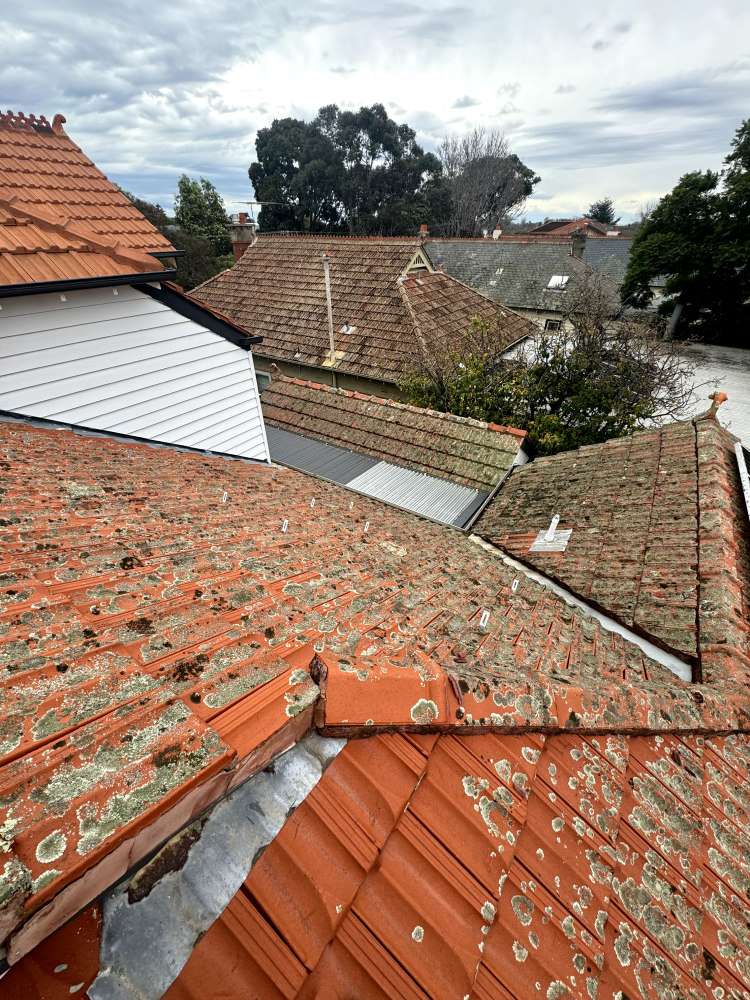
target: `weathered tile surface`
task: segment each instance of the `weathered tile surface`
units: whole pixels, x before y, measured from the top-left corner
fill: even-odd
[[[510,467],[516,457],[525,432],[489,423],[424,409],[397,402],[275,374],[261,396],[265,423],[308,437],[482,490],[491,490]]]
[[[498,342],[505,346],[534,331],[531,323],[443,273],[422,270],[403,276],[421,245],[417,239],[374,239],[313,236],[292,237],[263,235],[248,248],[236,266],[201,285],[190,294],[223,312],[250,333],[264,336],[264,343],[253,350],[262,356],[330,368],[330,346],[322,255],[329,254],[336,370],[396,383],[413,366],[421,344],[432,349],[456,350],[477,316],[493,325]],[[339,333],[346,323],[357,328],[350,334]]]

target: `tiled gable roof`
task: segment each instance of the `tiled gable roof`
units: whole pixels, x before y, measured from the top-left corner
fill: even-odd
[[[162,271],[164,266],[156,259],[128,249],[102,246],[97,240],[87,239],[65,230],[64,226],[47,224],[44,220],[23,213],[14,207],[13,213],[0,207],[0,287],[43,282],[73,280]]]
[[[212,994],[269,998],[388,1000],[469,997],[473,1000],[528,1000],[533,997],[612,1000],[627,996],[658,1000],[743,999],[750,988],[750,943],[746,927],[747,785],[750,775],[750,744],[746,736],[547,737],[530,734],[473,737],[388,735],[349,742],[255,865],[228,907],[200,942],[164,1000],[200,1000]]]
[[[432,475],[452,480],[483,490],[491,490],[515,460],[525,432],[407,405],[402,403],[282,376],[277,373],[262,395],[263,414],[267,424]]]
[[[430,239],[427,245],[431,259],[448,273],[480,292],[513,309],[531,309],[543,311],[564,311],[573,300],[582,280],[600,274],[604,290],[610,295],[614,307],[620,302],[616,284],[604,269],[600,271],[571,255],[570,242],[518,240],[476,241],[470,240]],[[569,280],[564,290],[552,290],[547,287],[552,276],[568,276]]]
[[[215,957],[234,936],[236,962],[289,987],[284,996],[314,996],[319,983],[334,983],[344,999],[358,982],[366,996],[440,995],[440,985],[526,1000],[529,981],[571,990],[581,960],[603,987],[630,989],[630,976],[684,984],[697,975],[729,989],[747,980],[746,931],[740,917],[748,874],[742,791],[748,759],[748,529],[730,436],[710,416],[696,422],[700,683],[681,680],[626,635],[610,630],[497,551],[454,531],[298,473],[12,422],[0,423],[0,578],[3,721],[0,772],[0,833],[5,856],[0,885],[0,923],[12,963],[218,798],[225,795],[315,725],[324,735],[356,737],[322,779],[314,797],[249,878],[218,924]],[[663,507],[685,521],[678,480],[670,474]],[[655,490],[645,475],[629,506],[652,506]],[[299,887],[283,915],[272,892],[283,883]],[[332,887],[314,850],[340,858]],[[304,898],[305,934],[294,928]],[[317,866],[294,875],[297,857]]]
[[[744,662],[750,663],[750,565],[748,520],[743,514],[739,476],[733,450],[735,438],[710,418],[672,424],[542,459],[516,470],[476,523],[477,532],[513,555],[561,582],[565,587],[666,647],[703,665],[705,680],[713,671],[713,661],[723,645]],[[539,531],[548,527],[554,514],[560,515],[558,530],[573,530],[564,552],[529,551]],[[707,590],[718,591],[709,600]],[[715,523],[720,513],[724,523]]]
[[[173,249],[166,239],[106,177],[63,131],[64,117],[57,115],[51,125],[43,119],[0,113],[0,208],[11,205],[43,220],[64,224],[74,235],[96,236],[104,243],[146,252],[165,252]]]
[[[459,344],[476,315],[496,326],[498,339],[506,345],[532,332],[529,322],[443,274],[421,270],[401,280],[420,244],[415,240],[261,235],[246,251],[236,266],[194,289],[191,295],[224,311],[249,332],[264,336],[261,355],[321,367],[330,367],[330,348],[322,254],[329,253],[337,370],[396,383],[412,366],[421,341],[427,345]],[[339,333],[345,323],[357,328],[350,334]]]

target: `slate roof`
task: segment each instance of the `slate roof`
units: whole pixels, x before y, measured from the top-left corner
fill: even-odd
[[[299,473],[13,423],[0,423],[2,640],[4,764],[0,768],[0,822],[6,857],[0,887],[0,917],[12,965],[178,829],[316,725],[324,736],[354,737],[287,821],[173,986],[173,997],[216,995],[509,998],[636,995],[673,1000],[719,994],[739,1000],[750,987],[750,945],[745,918],[750,875],[747,605],[750,570],[748,528],[731,437],[711,415],[696,423],[699,683],[681,680],[633,641],[593,619],[484,542],[371,501]],[[676,503],[670,535],[691,561],[690,516]],[[45,942],[27,960],[44,961]]]
[[[429,239],[427,245],[431,259],[448,273],[482,293],[513,309],[530,309],[556,312],[565,310],[569,301],[574,298],[581,281],[588,275],[603,274],[605,287],[616,304],[619,300],[619,291],[613,279],[615,267],[607,254],[599,254],[597,259],[603,266],[600,272],[590,263],[571,256],[569,241],[496,240],[469,240]],[[568,276],[569,280],[564,290],[551,290],[547,287],[552,276]]]
[[[421,247],[420,240],[262,235],[249,247],[235,267],[220,274],[192,291],[193,296],[222,310],[251,333],[265,337],[259,352],[266,357],[330,368],[330,348],[325,288],[321,255],[329,253],[337,371],[396,383],[413,365],[421,344],[431,347],[460,344],[476,315],[496,325],[498,340],[507,346],[534,330],[527,320],[444,274],[422,270],[403,278],[411,260]],[[357,328],[352,334],[339,333],[345,323]]]
[[[148,252],[165,252],[175,249],[93,163],[68,136],[62,128],[66,120],[62,115],[56,115],[51,125],[43,118],[0,112],[0,209],[12,206],[32,217],[62,225],[71,233],[88,240],[92,235],[104,244]]]
[[[491,490],[513,463],[526,436],[525,432],[366,395],[275,374],[261,398],[264,417],[267,424],[431,475],[447,479],[482,490]]]

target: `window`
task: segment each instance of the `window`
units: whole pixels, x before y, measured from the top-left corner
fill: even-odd
[[[262,372],[256,371],[255,375],[258,388],[259,392],[262,392],[270,383],[271,378],[269,373]]]
[[[545,330],[552,331],[557,331],[561,330],[562,326],[562,321],[556,320],[547,319],[545,323]]]
[[[547,289],[556,290],[564,290],[570,276],[560,275],[553,275],[548,282]]]

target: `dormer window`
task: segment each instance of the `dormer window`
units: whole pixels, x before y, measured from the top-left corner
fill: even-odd
[[[553,275],[550,279],[546,287],[550,290],[565,290],[565,287],[569,279],[569,276],[563,275]]]

